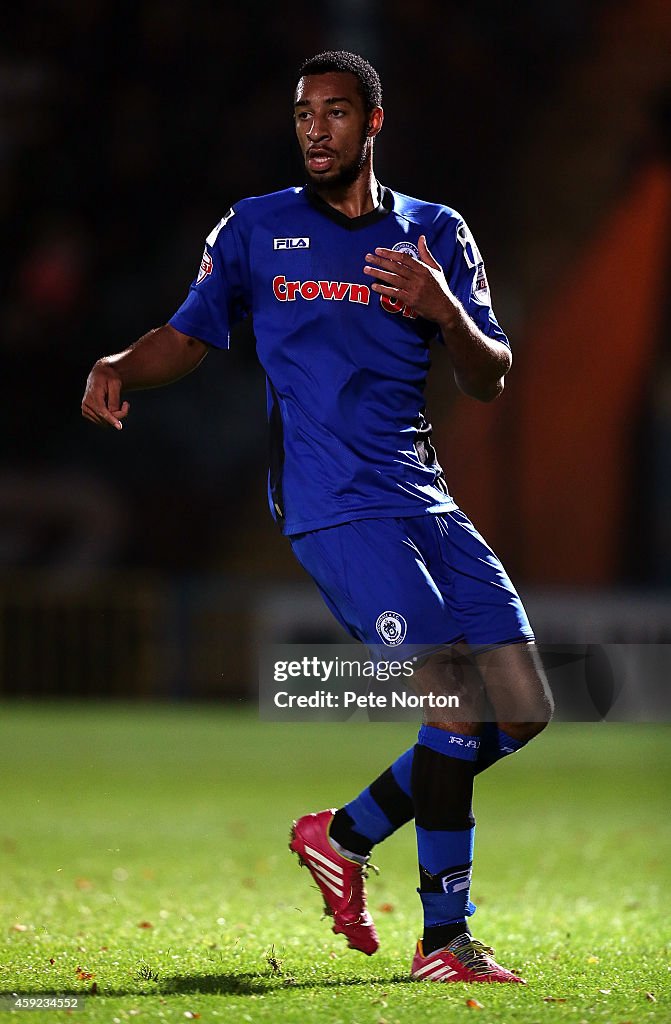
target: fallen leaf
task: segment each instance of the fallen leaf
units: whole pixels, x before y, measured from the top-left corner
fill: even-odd
[[[470,1008],[477,1009],[484,1009],[484,1006],[476,999],[471,998],[466,1001],[466,1006]]]
[[[646,999],[651,1002],[656,1002],[657,1000],[655,995],[651,992],[646,992]]]
[[[49,962],[52,966],[53,965],[55,964],[55,959],[53,958],[49,958]]]
[[[588,964],[589,963],[598,963],[600,959],[599,957],[592,955],[590,955],[587,959]]]
[[[565,1003],[568,999],[564,997],[559,997],[547,996],[542,999],[546,1002],[559,1003]]]
[[[153,924],[150,922],[146,921],[142,921],[138,923],[138,927],[142,929],[149,929],[153,928]]]
[[[94,995],[98,994],[98,989],[97,982],[94,981],[89,990],[90,995]]]
[[[393,904],[389,903],[382,903],[378,908],[380,912],[385,913],[392,913],[395,909]]]
[[[83,981],[87,980],[91,980],[95,977],[94,973],[85,970],[80,967],[76,967],[76,975],[78,979]]]

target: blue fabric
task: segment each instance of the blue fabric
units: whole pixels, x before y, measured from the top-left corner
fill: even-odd
[[[422,725],[418,734],[418,743],[428,747],[438,753],[447,756],[469,761],[477,761],[480,743],[479,736],[468,736],[452,732],[432,726]]]
[[[470,901],[471,868],[473,856],[474,828],[452,831],[432,831],[416,826],[419,865],[433,876],[439,876],[443,892],[426,892],[418,889],[424,910],[424,926],[429,927],[460,921],[473,914],[476,908]]]
[[[526,741],[517,740],[499,728],[497,723],[493,722],[484,723],[481,735],[481,741],[477,765],[477,770],[481,771],[508,755],[516,752],[526,745]]]
[[[435,324],[371,289],[372,279],[364,273],[365,255],[379,246],[417,251],[418,236],[425,233],[430,250],[443,267],[449,287],[475,323],[493,340],[509,344],[492,311],[482,257],[464,221],[455,210],[385,190],[379,209],[356,219],[344,218],[303,186],[237,202],[207,238],[200,269],[185,301],[169,322],[178,330],[219,348],[228,348],[231,326],[252,313],[259,360],[267,376],[267,397],[273,449],[269,495],[270,510],[287,535],[316,530],[360,518],[409,516],[455,508],[430,445],[423,444],[421,456],[414,442],[424,438],[425,383],[430,364],[429,343],[440,335]]]
[[[411,778],[414,753],[414,746],[401,754],[391,766],[392,773],[399,786],[406,795],[411,796]]]
[[[370,790],[367,788],[352,801],[345,805],[345,809],[352,819],[352,827],[354,831],[370,840],[372,845],[379,843],[394,832],[395,828],[371,795]]]
[[[441,925],[457,923],[463,921],[474,914],[477,908],[468,898],[467,892],[463,899],[447,896],[443,893],[423,892],[418,890],[423,907],[425,928],[435,927]]]
[[[345,809],[351,818],[353,830],[370,840],[372,844],[377,844],[396,831],[396,827],[391,823],[370,793],[371,789],[367,788],[353,800],[345,805]],[[395,780],[406,795],[411,797],[411,776],[414,748],[410,749],[401,754],[391,767]]]
[[[420,865],[432,875],[437,875],[449,870],[453,867],[461,867],[472,864],[473,855],[475,827],[459,830],[442,831],[438,830],[428,830],[416,825],[418,853]]]
[[[464,638],[469,645],[493,645],[533,639],[533,633],[519,596],[498,558],[460,509],[443,514],[416,515],[406,519],[392,518],[357,520],[328,529],[306,533],[290,538],[294,554],[318,586],[329,608],[344,628],[370,648],[373,656],[381,659],[414,657]],[[397,689],[404,684],[400,676]]]

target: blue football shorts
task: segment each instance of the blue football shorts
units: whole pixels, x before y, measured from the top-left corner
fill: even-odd
[[[462,642],[477,650],[521,642],[531,642],[534,638],[524,607],[500,561],[464,513],[457,509],[443,514],[425,514],[407,518],[364,519],[289,537],[294,554],[316,583],[333,615],[351,635],[379,652],[383,648],[402,648],[401,655],[418,654]]]

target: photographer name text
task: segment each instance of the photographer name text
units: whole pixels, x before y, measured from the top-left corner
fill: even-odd
[[[459,699],[456,695],[432,694],[421,695],[410,693],[393,691],[389,694],[377,694],[370,691],[364,694],[351,691],[340,693],[324,690],[317,690],[310,694],[294,694],[287,691],[279,691],[273,695],[273,705],[279,709],[335,709],[398,708],[409,709],[426,708],[455,709],[459,708]]]

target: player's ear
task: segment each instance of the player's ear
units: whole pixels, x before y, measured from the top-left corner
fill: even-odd
[[[384,114],[382,108],[376,107],[369,113],[367,136],[370,137],[375,137],[381,129],[384,118]]]

